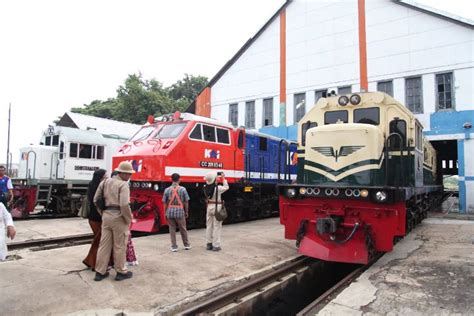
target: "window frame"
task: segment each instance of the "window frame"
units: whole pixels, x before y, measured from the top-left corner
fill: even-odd
[[[357,108],[353,110],[353,123],[366,124],[372,125],[375,126],[379,126],[380,124],[380,108],[375,106],[376,107],[361,108]],[[366,123],[356,122],[356,113],[363,111],[372,110],[374,109],[377,110],[377,117],[378,119],[377,124]]]
[[[293,115],[294,123],[296,124],[305,116],[306,112],[306,93],[304,92],[300,92],[302,93],[295,93],[293,96]],[[302,102],[303,102],[302,107],[299,109],[296,108],[297,105]],[[301,101],[297,102],[297,98],[301,96],[303,96],[303,98]],[[302,113],[301,117],[297,118],[297,114],[300,113],[301,111]]]
[[[221,127],[217,127],[216,125],[215,129],[216,135],[216,143],[224,145],[231,145],[231,142],[230,133],[229,129]],[[228,141],[227,143],[221,142],[219,141],[218,130],[226,131],[227,135],[227,139]]]
[[[262,127],[271,126],[273,126],[273,112],[274,102],[274,98],[264,98],[262,102],[263,111],[262,120]],[[266,115],[269,114],[269,124],[265,124],[266,116]],[[270,103],[266,103],[266,101],[270,101]],[[268,105],[270,105],[268,109],[267,108]],[[268,111],[268,113],[267,113],[267,109]]]
[[[253,101],[246,101],[245,104],[245,127],[250,129],[254,129],[256,128],[255,111],[255,100],[251,100]],[[250,113],[249,108],[252,108],[252,110]],[[249,124],[252,123],[252,126]]]
[[[393,88],[393,80],[382,80],[377,82],[377,91],[386,93],[392,97],[393,97],[394,93]],[[391,92],[392,93],[388,93],[388,92],[384,90],[380,90],[380,85],[383,85],[381,84],[386,85],[384,84],[389,84],[389,85]]]
[[[347,86],[343,86],[337,87],[337,93],[338,95],[347,94],[351,94],[352,92],[352,85],[345,85]],[[343,94],[340,90],[342,89],[349,89],[349,92],[344,92]]]
[[[203,138],[203,132],[202,123],[197,123],[190,131],[188,134],[188,139],[192,140],[193,141],[204,141]],[[196,130],[199,125],[200,135],[200,139],[194,138],[191,137],[191,134]]]
[[[234,127],[238,126],[238,103],[233,103],[229,104],[229,121]],[[235,125],[232,119],[234,118],[235,115]],[[235,111],[232,110],[235,109]]]
[[[343,120],[343,123],[347,123],[349,122],[349,115],[348,110],[336,110],[334,111],[328,111],[324,112],[324,125],[337,124],[337,122],[331,123],[326,123],[326,115],[329,113],[341,112],[345,112],[347,116],[346,121],[344,122]]]
[[[450,72],[444,72],[435,74],[435,96],[436,98],[435,111],[451,111],[456,109],[455,104],[454,82],[454,75],[453,71],[448,71]],[[438,79],[440,76],[444,76],[446,75],[450,75],[451,77],[450,87],[451,86],[449,93],[451,94],[451,107],[447,108],[446,105],[444,108],[440,108],[439,96],[440,92],[439,91],[439,86]],[[446,89],[444,92],[445,102],[446,104]]]
[[[314,95],[315,101],[315,105],[319,100],[321,98],[326,98],[327,96],[327,89],[317,89],[319,90],[315,90]],[[321,97],[318,98],[318,93],[321,93]]]
[[[405,102],[406,108],[410,110],[413,114],[422,114],[424,113],[423,94],[423,81],[422,76],[413,76],[409,77],[405,77]],[[408,95],[408,82],[412,82],[410,81],[415,79],[419,79],[420,83],[419,91],[420,91],[419,95],[420,101],[420,107],[421,111],[419,112],[415,111],[415,109],[413,106],[413,110],[411,109],[408,101],[410,97],[414,97]],[[412,89],[414,88],[409,88]]]

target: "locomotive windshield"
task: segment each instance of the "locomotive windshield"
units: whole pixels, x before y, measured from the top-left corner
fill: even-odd
[[[187,124],[185,121],[184,123],[170,124],[164,125],[154,137],[155,138],[165,139],[166,138],[176,138],[182,131],[186,125]]]
[[[154,126],[144,126],[146,127],[142,127],[130,140],[131,141],[139,141],[147,139],[153,131],[154,131],[156,127]]]

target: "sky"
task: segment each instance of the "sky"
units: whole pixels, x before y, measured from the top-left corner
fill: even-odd
[[[102,100],[116,96],[116,90],[124,81],[129,74],[141,72],[146,79],[154,78],[168,86],[184,77],[185,73],[212,77],[237,51],[276,11],[286,1],[282,0],[71,0],[18,0],[12,1],[2,0],[0,7],[0,162],[6,161],[8,110],[9,103],[12,109],[10,150],[15,164],[18,160],[20,147],[38,143],[43,130],[56,119],[72,108],[87,104],[94,100]],[[474,2],[470,0],[419,0],[418,2],[469,18],[474,20]]]

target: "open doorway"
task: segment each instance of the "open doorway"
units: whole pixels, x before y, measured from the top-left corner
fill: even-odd
[[[443,182],[445,193],[445,198],[440,210],[445,213],[455,212],[459,212],[459,185],[458,178],[459,180],[458,163],[458,144],[457,140],[441,140],[437,141],[431,141],[431,143],[437,152],[437,160],[438,180]]]

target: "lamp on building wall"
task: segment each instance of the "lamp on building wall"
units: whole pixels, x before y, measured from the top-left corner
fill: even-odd
[[[463,124],[463,128],[466,129],[470,129],[472,127],[472,123],[470,122],[466,122]]]

